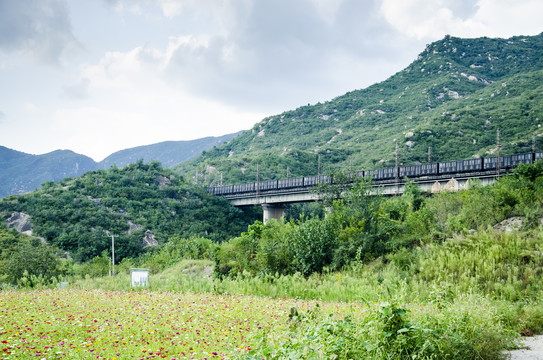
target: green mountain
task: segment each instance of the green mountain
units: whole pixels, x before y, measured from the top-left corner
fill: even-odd
[[[226,200],[213,196],[201,188],[186,183],[182,178],[163,168],[156,162],[145,164],[139,161],[120,169],[114,166],[108,170],[91,171],[77,178],[65,179],[57,183],[46,181],[39,190],[22,195],[12,195],[0,200],[0,219],[26,218],[30,215],[32,235],[44,238],[48,243],[70,253],[76,260],[84,261],[100,255],[105,251],[109,251],[111,244],[111,234],[116,235],[116,259],[120,261],[125,257],[135,257],[142,253],[146,247],[165,243],[171,238],[202,236],[217,241],[222,241],[242,232],[255,218],[230,205]]]
[[[204,174],[208,184],[229,183],[255,181],[258,167],[260,180],[292,176],[316,174],[320,166],[323,174],[332,168],[357,169],[391,166],[395,163],[395,148],[398,143],[400,162],[404,164],[427,163],[431,146],[431,161],[442,161],[460,158],[487,156],[495,151],[497,129],[500,129],[502,150],[503,154],[530,150],[534,133],[540,136],[543,132],[540,128],[543,118],[543,34],[536,36],[519,36],[508,39],[493,39],[489,38],[465,39],[448,36],[427,46],[413,63],[388,79],[364,89],[353,91],[327,102],[305,106],[263,119],[251,129],[227,143],[207,151],[200,156],[173,168],[176,172],[194,180],[195,174]]]
[[[165,167],[170,167],[198,156],[203,151],[226,142],[240,134],[235,133],[217,137],[207,137],[199,139],[186,141],[171,141],[125,149],[114,153],[98,163],[86,156],[67,150],[58,150],[42,155],[32,155],[0,146],[0,198],[13,194],[21,194],[37,189],[43,183],[47,181],[58,181],[68,177],[75,177],[83,174],[88,171],[110,168],[112,166],[123,167],[141,160],[145,162],[158,161]]]

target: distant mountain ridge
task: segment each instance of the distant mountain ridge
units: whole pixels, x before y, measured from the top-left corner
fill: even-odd
[[[141,159],[146,163],[155,160],[160,162],[163,167],[168,168],[176,165],[200,155],[204,151],[227,142],[242,133],[242,131],[236,133],[224,135],[219,137],[206,137],[195,140],[185,141],[168,141],[121,150],[110,155],[99,163],[101,169],[106,169],[114,165],[118,167],[122,167],[135,162]]]
[[[126,149],[114,153],[100,162],[96,162],[88,156],[78,154],[70,150],[56,150],[52,152],[40,155],[33,155],[0,146],[0,198],[10,195],[25,193],[37,189],[43,183],[49,181],[58,181],[68,177],[77,177],[89,171],[101,169],[107,169],[114,165],[120,168],[141,160],[145,163],[156,161],[160,162],[165,169],[198,156],[201,152],[212,148],[230,140],[242,132],[216,137],[207,137],[199,139],[186,141],[169,141]]]
[[[92,159],[88,157],[69,150],[58,150],[42,155],[33,155],[21,152],[0,146],[0,198],[8,195],[24,193],[36,189],[43,183],[47,181],[56,181],[68,177],[73,177],[78,176],[88,171],[96,169],[97,163]]]

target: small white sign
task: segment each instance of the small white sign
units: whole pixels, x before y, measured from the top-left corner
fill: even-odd
[[[131,283],[132,287],[147,287],[148,285],[148,278],[149,270],[147,269],[132,269],[131,267]]]

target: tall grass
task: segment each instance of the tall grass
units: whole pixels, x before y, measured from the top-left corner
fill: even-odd
[[[206,260],[184,260],[150,277],[149,289],[164,291],[187,291],[205,293],[244,294],[275,298],[316,299],[323,301],[361,301],[367,303],[376,303],[393,299],[403,304],[430,304],[438,308],[443,308],[468,295],[488,298],[499,312],[504,326],[526,334],[543,331],[543,231],[539,230],[528,232],[498,232],[488,229],[461,236],[456,236],[440,244],[431,244],[413,251],[401,250],[366,265],[355,262],[341,272],[325,272],[305,277],[299,274],[289,275],[271,275],[253,276],[246,272],[230,278],[219,279],[211,277],[213,262]],[[130,290],[130,281],[128,273],[122,273],[114,277],[72,279],[72,286],[83,288],[98,288],[116,290]]]
[[[534,299],[541,300],[543,287],[543,236],[541,232],[498,232],[487,230],[464,236],[457,236],[441,245],[433,245],[420,251],[417,267],[419,279],[427,283],[448,283],[457,294],[472,291],[490,295],[495,298],[511,301],[517,301],[525,299]]]

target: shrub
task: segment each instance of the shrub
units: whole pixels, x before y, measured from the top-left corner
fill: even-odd
[[[321,272],[324,267],[331,264],[334,252],[338,245],[337,238],[337,229],[334,221],[329,218],[322,220],[317,218],[313,218],[299,224],[290,232],[289,237],[290,244],[294,256],[295,266],[296,270],[306,276],[314,272]]]

